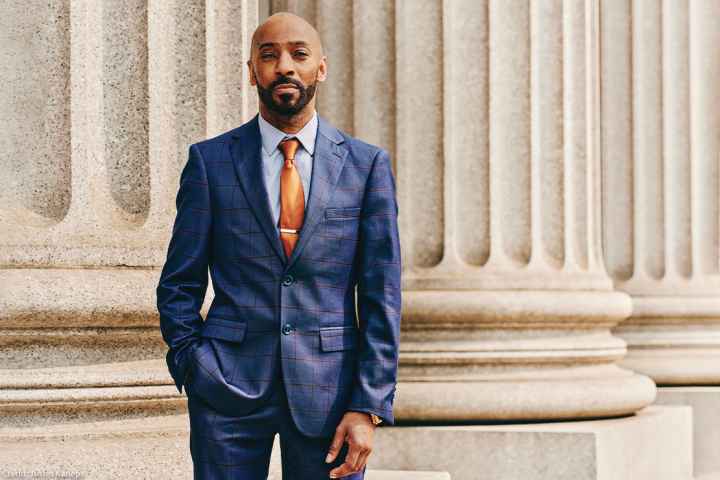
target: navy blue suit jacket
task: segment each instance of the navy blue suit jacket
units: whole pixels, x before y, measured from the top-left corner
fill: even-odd
[[[166,363],[180,393],[184,388],[223,413],[242,415],[258,407],[269,398],[271,381],[281,368],[290,410],[299,430],[309,436],[331,436],[345,411],[351,410],[375,413],[391,426],[394,422],[393,403],[397,379],[401,309],[401,261],[395,181],[388,151],[345,134],[319,116],[308,205],[299,238],[290,258],[286,257],[271,216],[269,200],[262,176],[261,143],[257,114],[250,121],[224,134],[190,145],[188,160],[182,171],[176,203],[177,213],[165,262],[156,291],[162,337],[169,347]],[[199,313],[208,287],[208,269],[215,295],[205,320]]]

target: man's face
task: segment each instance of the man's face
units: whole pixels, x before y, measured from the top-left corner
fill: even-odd
[[[253,58],[249,63],[251,79],[251,84],[256,85],[261,102],[270,110],[285,116],[291,116],[303,110],[314,97],[318,82],[324,80],[325,60],[321,55],[320,47],[302,27],[291,22],[277,22],[267,26],[258,35],[256,49],[253,53]]]

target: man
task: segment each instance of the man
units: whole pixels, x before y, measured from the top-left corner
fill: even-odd
[[[401,261],[394,180],[388,151],[352,137],[330,125],[315,109],[317,84],[326,80],[327,66],[318,32],[302,18],[283,11],[270,17],[253,33],[249,73],[260,99],[259,114],[238,128],[190,146],[188,162],[182,171],[173,233],[157,290],[161,332],[168,346],[167,365],[180,393],[185,385],[191,429],[190,446],[196,479],[266,479],[274,434],[279,433],[284,478],[296,480],[326,478],[363,479],[377,421],[394,425],[392,406],[395,394],[401,307]],[[199,313],[207,288],[209,268],[215,296],[204,323]]]

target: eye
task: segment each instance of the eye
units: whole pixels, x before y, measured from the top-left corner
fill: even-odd
[[[306,57],[308,56],[307,52],[303,51],[299,51],[295,52],[295,54],[301,56]]]

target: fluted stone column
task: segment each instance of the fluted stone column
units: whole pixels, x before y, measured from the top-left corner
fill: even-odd
[[[696,458],[696,473],[720,470],[717,448],[720,437],[720,215],[720,93],[717,82],[720,77],[720,3],[699,1],[608,1],[603,8],[603,59],[604,165],[605,249],[606,263],[617,289],[631,294],[634,314],[614,331],[629,343],[629,352],[622,365],[651,376],[660,385],[658,402],[688,404],[694,406]]]
[[[633,296],[633,315],[616,330],[629,343],[630,349],[626,364],[653,377],[660,385],[720,385],[720,182],[720,93],[717,88],[720,66],[717,47],[720,43],[720,4],[713,2],[672,2],[640,1],[632,8],[620,3],[606,5],[607,27],[604,48],[605,58],[604,109],[607,113],[604,144],[608,180],[605,192],[607,265],[619,289]]]
[[[630,296],[615,290],[604,267],[601,253],[598,12],[596,2],[570,1],[521,2],[462,0],[446,2],[387,1],[273,1],[274,10],[289,9],[304,15],[320,29],[328,57],[329,80],[319,94],[319,110],[348,131],[392,151],[398,188],[404,271],[400,372],[395,405],[398,420],[527,420],[583,418],[625,415],[652,403],[656,388],[650,379],[616,365],[626,354],[626,344],[609,330],[631,314]]]
[[[600,64],[599,37],[598,0],[222,0],[105,2],[68,0],[54,3],[10,4],[0,22],[8,37],[0,44],[3,111],[12,122],[0,134],[4,151],[0,165],[8,182],[0,191],[0,469],[18,471],[38,466],[52,472],[104,479],[130,475],[149,478],[188,478],[190,472],[185,407],[167,372],[153,294],[170,233],[179,174],[191,143],[241,124],[257,111],[254,92],[248,91],[245,66],[252,27],[265,13],[258,9],[296,11],[319,27],[329,59],[330,80],[318,91],[319,111],[342,129],[391,151],[398,185],[404,272],[400,375],[395,404],[398,426],[380,428],[369,469],[449,471],[454,479],[474,478],[480,468],[490,479],[689,480],[690,408],[643,408],[655,398],[654,382],[617,364],[626,356],[626,342],[610,332],[632,313],[630,294],[613,289],[614,271],[604,270],[601,185],[611,174],[602,167],[600,130],[600,81],[607,82],[608,63]],[[708,7],[695,5],[694,20],[705,25],[693,43],[707,49],[711,17],[698,18]],[[709,128],[715,128],[712,105],[692,107],[693,128],[710,118]],[[707,150],[714,148],[709,132],[693,130]],[[702,97],[714,101],[707,74],[703,73]],[[476,421],[510,420],[513,424],[468,425]],[[603,15],[622,2],[603,2]],[[696,51],[693,66],[705,65]],[[625,418],[583,421],[636,413]],[[460,425],[435,426],[446,419]]]
[[[154,291],[164,258],[175,212],[175,195],[189,144],[241,124],[257,111],[256,96],[248,87],[244,63],[249,54],[250,34],[258,19],[257,2],[224,0],[103,2],[76,0],[28,6],[13,1],[3,23],[11,41],[1,43],[5,85],[0,96],[11,125],[1,133],[4,150],[1,167],[11,185],[1,190],[0,217],[0,428],[60,425],[64,422],[149,417],[145,425],[152,429],[152,415],[184,411],[184,401],[170,380],[164,358],[167,348],[160,337]]]

